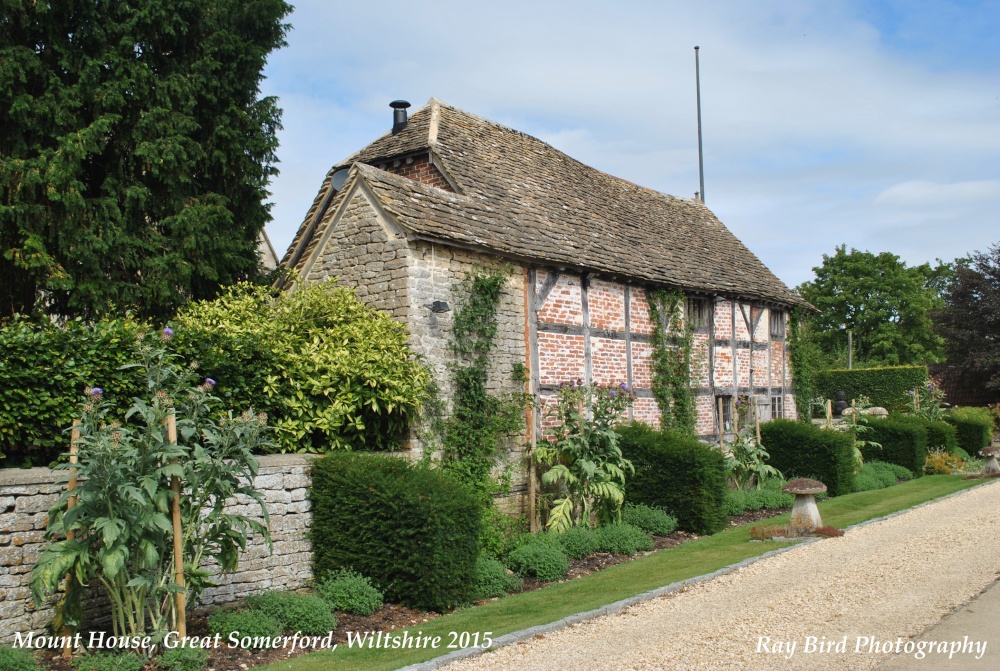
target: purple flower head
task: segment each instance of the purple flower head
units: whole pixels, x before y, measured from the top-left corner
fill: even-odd
[[[577,381],[577,385],[579,386],[583,386],[584,382],[583,382],[582,378],[578,378]]]
[[[92,387],[89,392],[91,396],[96,397],[101,396],[103,393],[103,389],[99,387]]]
[[[739,406],[740,404],[741,406],[741,401],[738,397],[735,401],[735,405]]]
[[[623,391],[628,391],[628,386],[625,382],[622,382],[619,384],[619,388]]]
[[[911,396],[915,395],[914,394],[913,390],[908,390],[907,394],[908,393]]]
[[[611,390],[610,392],[610,396],[611,398],[615,398],[617,396],[617,392],[615,390]]]
[[[162,330],[162,338],[167,339],[171,338],[174,333],[173,329],[172,329],[168,327]]]
[[[216,381],[214,379],[210,378],[205,378],[204,384],[209,387],[213,387],[216,385]]]

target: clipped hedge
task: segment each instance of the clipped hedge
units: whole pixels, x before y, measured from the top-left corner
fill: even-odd
[[[928,379],[928,371],[926,366],[898,366],[890,367],[859,369],[834,369],[817,372],[815,378],[816,392],[825,399],[835,399],[836,391],[845,391],[848,402],[861,396],[867,396],[873,405],[893,410],[900,410],[905,408],[909,402],[908,392],[915,388],[924,386]]]
[[[898,413],[893,413],[889,419],[896,421],[909,422],[923,427],[927,433],[927,446],[928,450],[941,449],[953,454],[958,447],[956,427],[944,421],[929,420],[923,417]]]
[[[0,367],[0,454],[7,454],[7,460],[0,462],[3,467],[29,463],[38,466],[47,464],[69,449],[69,435],[66,431],[78,415],[79,405],[86,387],[102,387],[106,397],[124,412],[133,397],[140,394],[143,381],[135,370],[122,371],[119,367],[136,360],[136,336],[148,327],[129,318],[107,320],[91,325],[79,320],[72,320],[61,326],[46,321],[39,323],[17,318],[0,329],[0,352],[4,353]]]
[[[945,421],[954,426],[956,430],[958,445],[971,455],[977,456],[980,449],[989,445],[992,439],[993,417],[987,408],[958,407],[951,410],[945,417]]]
[[[348,568],[370,577],[389,599],[411,607],[442,612],[472,600],[482,512],[481,504],[474,495],[439,471],[411,463],[404,458],[362,453],[332,453],[313,463],[311,496],[313,516],[311,537],[314,554],[314,575],[320,580],[337,571]]]
[[[728,520],[724,506],[724,498],[726,487],[726,469],[722,453],[703,444],[696,439],[679,433],[657,431],[641,423],[631,423],[619,429],[621,440],[619,444],[625,457],[631,460],[635,467],[635,474],[626,480],[626,501],[667,510],[676,518],[680,529],[697,534],[713,534],[725,528]]]
[[[905,420],[890,418],[886,419],[872,419],[868,423],[872,430],[864,435],[864,439],[878,443],[881,447],[867,446],[862,449],[866,460],[875,460],[902,466],[913,472],[917,478],[923,473],[924,463],[927,457],[928,439],[927,422],[914,421],[911,417]]]
[[[799,477],[805,477],[817,479],[826,485],[831,497],[854,492],[853,438],[847,433],[821,429],[811,424],[778,419],[761,424],[761,440],[770,455],[770,464],[779,470],[789,480]]]

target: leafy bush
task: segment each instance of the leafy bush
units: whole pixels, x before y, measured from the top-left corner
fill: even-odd
[[[427,371],[410,355],[406,326],[360,302],[352,291],[331,281],[298,288],[296,292],[272,298],[269,288],[239,283],[215,301],[193,303],[177,315],[178,347],[200,362],[205,374],[220,381],[220,394],[234,406],[263,405],[275,424],[282,451],[315,452],[344,449],[392,449],[417,412],[429,379]]]
[[[948,475],[962,470],[964,465],[961,459],[955,455],[946,452],[942,450],[933,450],[928,453],[925,461],[924,470],[925,474],[943,474]]]
[[[219,610],[212,614],[207,621],[210,633],[214,635],[220,635],[223,640],[228,640],[230,635],[235,633],[237,639],[241,641],[244,637],[257,638],[271,638],[281,635],[281,628],[277,620],[266,613],[255,610]]]
[[[413,464],[403,458],[361,453],[332,453],[313,463],[311,493],[313,516],[311,536],[314,553],[314,575],[325,576],[344,568],[351,568],[369,577],[384,590],[386,597],[411,607],[443,611],[470,601],[476,560],[479,554],[478,537],[482,512],[480,500],[465,487],[436,470]]]
[[[990,445],[992,438],[993,418],[988,408],[959,407],[954,409],[945,416],[945,421],[955,426],[956,430],[958,445],[971,455],[976,455],[980,449]]]
[[[260,612],[274,619],[283,631],[300,631],[304,634],[312,636],[325,634],[337,627],[337,622],[331,611],[330,605],[319,596],[300,594],[284,591],[267,591],[247,598],[244,603],[251,611]]]
[[[726,486],[726,472],[723,454],[701,443],[695,438],[672,432],[659,432],[641,423],[633,423],[620,428],[622,454],[634,464],[635,474],[626,484],[626,501],[664,509],[675,516],[681,529],[698,534],[710,534],[722,530],[728,523],[723,503]]]
[[[40,667],[30,651],[25,649],[17,649],[0,646],[0,668],[4,671],[39,671]]]
[[[639,504],[627,503],[622,509],[622,522],[639,528],[645,532],[655,536],[667,536],[677,529],[678,524],[677,519],[667,513],[662,509]]]
[[[596,552],[598,543],[596,535],[593,529],[586,527],[575,527],[562,532],[548,534],[558,541],[559,546],[566,555],[571,558],[578,559],[586,557]]]
[[[897,366],[889,367],[858,369],[834,369],[817,372],[815,376],[816,391],[825,399],[834,399],[837,391],[845,391],[848,401],[864,396],[868,397],[873,405],[893,410],[900,410],[906,408],[910,402],[909,392],[916,388],[925,386],[928,379],[928,371],[926,366]]]
[[[332,574],[316,584],[316,592],[322,598],[335,610],[358,615],[370,615],[382,608],[384,601],[382,592],[373,586],[370,579],[356,572],[349,570],[343,570]]]
[[[46,465],[69,449],[69,434],[64,431],[77,416],[79,399],[85,388],[102,385],[109,399],[122,410],[112,418],[121,421],[131,398],[140,394],[143,380],[132,370],[120,370],[122,366],[136,359],[136,336],[145,328],[139,322],[127,318],[101,321],[92,326],[76,319],[59,326],[46,319],[41,324],[18,318],[0,328],[0,349],[3,353],[3,364],[0,368],[0,452],[7,454],[6,465]]]
[[[507,562],[512,570],[522,575],[533,576],[544,582],[550,582],[560,579],[568,572],[569,564],[566,557],[556,544],[541,542],[524,545],[511,552],[507,558]]]
[[[597,543],[597,551],[630,556],[642,551],[652,550],[655,546],[651,536],[637,527],[625,523],[599,527],[595,532]]]
[[[74,658],[72,664],[77,671],[141,671],[146,661],[135,653],[121,653],[95,652]]]
[[[727,514],[731,516],[736,516],[748,511],[767,510],[792,506],[794,501],[794,495],[782,493],[781,489],[786,483],[785,479],[768,479],[759,489],[744,490],[730,489],[725,492],[725,506]]]
[[[208,650],[197,648],[174,648],[163,653],[157,661],[157,668],[161,671],[201,671],[205,667],[209,658],[209,654]]]
[[[906,468],[917,476],[923,474],[923,466],[927,451],[927,441],[928,437],[927,422],[913,419],[902,421],[891,419],[870,420],[868,425],[872,428],[868,438],[880,446],[871,445],[865,448],[865,457],[868,459],[897,464]]]
[[[960,447],[955,449],[953,453],[965,462],[969,461],[972,458],[970,454]]]
[[[480,557],[476,564],[475,576],[472,599],[476,601],[501,596],[519,590],[524,583],[517,575],[509,574],[503,564],[494,558]]]
[[[788,478],[805,477],[817,479],[827,485],[829,494],[835,496],[850,493],[854,490],[854,441],[851,434],[824,430],[810,424],[779,419],[761,424],[762,443],[767,446],[771,456],[771,464],[777,468]]]
[[[900,479],[908,480],[913,478],[913,474],[907,468],[894,464],[877,461],[868,461],[862,467],[855,481],[855,491],[868,491],[886,488],[895,485]]]

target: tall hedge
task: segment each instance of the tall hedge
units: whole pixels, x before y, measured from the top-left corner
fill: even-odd
[[[311,496],[313,520],[310,534],[314,553],[314,575],[320,579],[340,569],[349,568],[368,576],[382,588],[388,598],[411,607],[444,612],[471,601],[479,543],[481,503],[470,491],[438,470],[412,464],[404,458],[362,453],[331,453],[313,463]]]
[[[889,418],[890,419],[872,420],[868,423],[872,430],[864,435],[865,439],[879,443],[881,447],[869,446],[864,448],[863,453],[866,460],[876,460],[900,465],[912,471],[917,478],[923,474],[928,449],[928,422],[919,422]]]
[[[894,413],[889,418],[895,421],[909,422],[924,427],[927,433],[927,449],[943,449],[949,453],[954,452],[958,445],[956,426],[944,421],[929,420],[923,417],[898,413]]]
[[[728,519],[724,507],[724,495],[726,488],[726,470],[722,453],[689,436],[674,432],[659,432],[641,423],[632,423],[620,429],[621,440],[619,444],[625,457],[631,460],[635,467],[635,474],[626,480],[626,501],[665,509],[675,516],[681,529],[697,534],[712,534],[726,527]]]
[[[830,430],[824,430],[810,424],[785,420],[774,420],[761,425],[761,437],[763,445],[770,455],[770,464],[782,472],[786,478],[807,477],[817,479],[826,485],[831,496],[851,493],[854,489],[853,439],[849,434]]]
[[[848,401],[866,395],[874,405],[893,410],[902,410],[909,400],[908,391],[924,386],[928,379],[928,371],[926,366],[897,366],[890,367],[859,369],[835,369],[818,372],[815,377],[816,391],[825,399],[835,399],[836,391],[844,391]]]
[[[993,425],[992,415],[987,408],[958,407],[953,409],[945,416],[945,420],[955,427],[959,446],[973,456],[977,456],[979,450],[991,444]]]
[[[106,397],[124,410],[142,389],[142,381],[134,370],[121,371],[120,367],[136,359],[136,335],[146,327],[130,318],[104,320],[92,325],[76,319],[59,326],[46,319],[40,323],[17,318],[0,329],[0,453],[7,456],[0,466],[22,465],[30,460],[33,465],[47,465],[70,447],[68,430],[78,413],[78,407],[86,387],[101,387]]]

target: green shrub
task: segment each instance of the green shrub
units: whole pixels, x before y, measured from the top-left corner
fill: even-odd
[[[726,487],[726,469],[722,453],[701,443],[697,439],[678,433],[657,431],[639,423],[632,423],[620,428],[621,440],[619,444],[625,457],[634,462],[635,474],[626,481],[626,501],[666,510],[675,516],[681,529],[698,534],[711,534],[726,528],[727,518],[723,504]]]
[[[877,461],[867,461],[861,468],[855,482],[855,491],[868,491],[886,488],[895,485],[900,479],[908,480],[913,478],[913,474],[906,468],[895,464]]]
[[[348,570],[343,570],[330,575],[316,585],[316,592],[322,598],[335,610],[358,615],[371,615],[383,607],[383,593],[373,586],[370,579],[356,572]]]
[[[873,441],[881,446],[869,445],[862,449],[866,460],[874,460],[897,464],[904,467],[919,477],[922,472],[927,453],[927,423],[913,420],[901,421],[891,419],[872,419],[868,423],[872,430],[864,437],[869,441]]]
[[[248,597],[244,602],[250,610],[266,614],[274,619],[283,631],[300,631],[304,634],[312,636],[324,634],[336,628],[336,620],[328,603],[318,596],[301,594],[284,591],[268,591]]]
[[[177,648],[164,652],[157,661],[157,667],[159,671],[201,671],[206,665],[209,658],[209,654],[208,650],[197,648]]]
[[[92,326],[75,319],[60,327],[48,320],[39,323],[17,319],[0,328],[0,350],[3,354],[3,364],[0,368],[0,453],[7,454],[7,460],[0,461],[5,466],[26,465],[45,466],[69,449],[69,434],[65,431],[76,417],[81,396],[87,387],[99,386],[122,413],[111,418],[121,420],[133,397],[141,395],[143,381],[133,369],[121,370],[121,366],[136,360],[136,335],[146,327],[131,318],[100,321]]]
[[[886,485],[873,475],[869,473],[860,472],[855,478],[855,491],[859,492],[876,490],[885,488]]]
[[[508,573],[506,567],[495,559],[484,557],[477,559],[472,599],[476,601],[501,596],[519,590],[524,582],[516,575]]]
[[[386,597],[410,607],[441,611],[448,610],[470,601],[476,560],[478,556],[478,535],[482,512],[481,503],[468,489],[436,470],[413,464],[403,458],[359,453],[332,453],[313,463],[311,493],[313,516],[311,536],[314,553],[314,575],[324,576],[344,568],[351,568],[369,577],[384,590]]]
[[[815,376],[816,392],[825,399],[834,399],[837,391],[845,391],[848,402],[863,396],[868,397],[872,405],[886,408],[890,410],[901,410],[906,408],[910,399],[908,392],[918,387],[924,387],[928,379],[928,371],[926,366],[896,366],[890,367],[859,369],[834,369],[817,372]]]
[[[0,668],[4,671],[39,671],[40,667],[30,651],[25,649],[17,649],[0,646]]]
[[[992,439],[993,419],[989,410],[985,408],[958,407],[951,410],[945,417],[946,421],[955,426],[956,430],[958,445],[970,455],[978,455],[979,450],[989,445]]]
[[[622,510],[622,522],[639,528],[645,532],[655,536],[667,536],[677,529],[678,524],[677,519],[670,515],[660,508],[655,508],[641,504],[627,503]]]
[[[257,638],[265,638],[279,636],[282,632],[278,621],[273,617],[263,612],[254,610],[219,610],[212,614],[207,621],[210,633],[214,635],[220,635],[223,640],[228,640],[231,634],[235,634],[237,639],[241,641],[244,637]]]
[[[510,568],[517,573],[527,576],[534,576],[544,582],[552,582],[565,576],[569,568],[568,560],[556,543],[529,543],[518,548],[508,555],[507,562]]]
[[[571,558],[578,559],[586,557],[596,552],[598,543],[595,532],[591,529],[587,527],[573,527],[563,532],[555,533],[549,533],[548,535],[556,539],[565,555]]]
[[[652,550],[655,546],[652,537],[641,529],[632,525],[623,523],[599,527],[595,533],[597,544],[597,551],[631,556],[641,551]]]
[[[960,447],[957,447],[953,453],[964,461],[968,461],[972,458],[970,454]]]
[[[134,653],[121,653],[95,652],[74,658],[72,664],[77,671],[141,671],[146,660]]]
[[[201,363],[204,374],[219,381],[218,393],[235,406],[264,406],[276,427],[282,451],[317,452],[341,449],[380,450],[393,448],[417,413],[429,379],[428,373],[410,354],[406,327],[386,314],[361,304],[352,290],[330,281],[298,288],[295,292],[272,299],[270,288],[243,284],[233,286],[217,300],[189,304],[176,316],[177,346]]]
[[[948,452],[954,452],[958,447],[956,427],[944,421],[936,421],[917,416],[899,413],[892,413],[889,418],[894,421],[908,422],[924,427],[927,433],[927,443],[928,449],[942,449]]]
[[[762,441],[771,455],[771,465],[779,469],[787,479],[805,477],[817,479],[827,485],[830,496],[835,496],[850,493],[854,490],[854,456],[853,439],[849,434],[836,431],[823,430],[811,424],[778,419],[761,424]]]

